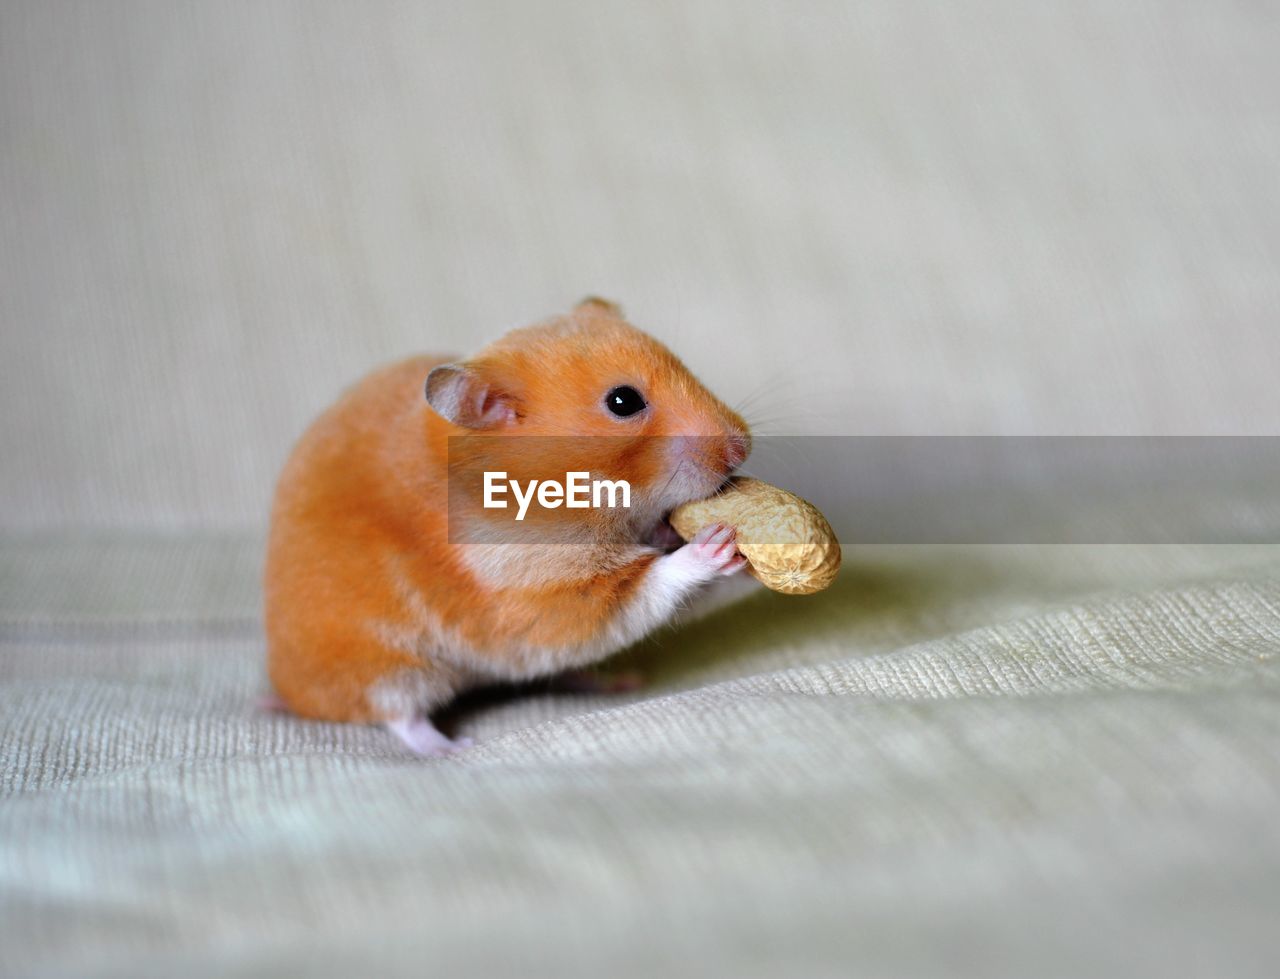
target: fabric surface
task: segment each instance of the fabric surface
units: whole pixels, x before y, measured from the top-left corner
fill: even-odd
[[[262,685],[261,640],[243,615],[253,587],[220,594],[206,585],[252,561],[254,543],[192,548],[186,577],[172,575],[173,547],[85,546],[85,567],[132,570],[133,620],[106,623],[96,611],[78,628],[59,597],[4,608],[0,695],[0,970],[10,974],[472,974],[476,975],[1031,974],[1267,975],[1275,970],[1280,788],[1280,557],[1274,548],[866,548],[830,591],[803,601],[760,592],[627,655],[650,676],[649,688],[627,697],[577,697],[537,690],[475,698],[450,718],[478,747],[446,761],[407,758],[378,729],[310,724],[252,709]],[[76,591],[91,597],[110,585],[83,572]]]
[[[1280,362],[1280,24],[1266,4],[813,3],[101,3],[3,0],[0,19],[0,975],[464,975],[1275,976],[1280,953],[1280,546],[1280,512],[1273,483],[1243,483],[1247,500],[1213,494],[1214,479],[1152,486],[1144,518],[1202,525],[1181,544],[1011,545],[866,545],[847,534],[846,566],[830,591],[802,600],[756,591],[623,655],[649,682],[626,696],[565,695],[542,686],[473,696],[444,719],[478,745],[447,760],[407,757],[381,730],[305,723],[253,707],[265,688],[258,574],[271,481],[305,422],[371,365],[419,350],[461,351],[594,292],[616,299],[762,430],[820,434],[1275,434],[1280,428],[1274,366]],[[842,530],[863,514],[831,457],[786,468]],[[871,480],[887,521],[916,487]],[[1044,501],[1072,499],[1071,483],[1042,482]]]

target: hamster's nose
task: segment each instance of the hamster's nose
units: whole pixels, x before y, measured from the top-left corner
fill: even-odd
[[[726,467],[731,470],[742,464],[750,454],[751,440],[749,435],[744,433],[735,433],[726,437],[724,444],[724,455]]]

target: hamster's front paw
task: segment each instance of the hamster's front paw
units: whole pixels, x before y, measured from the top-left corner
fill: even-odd
[[[716,523],[703,528],[686,545],[669,555],[669,559],[687,562],[689,568],[697,577],[708,580],[717,576],[730,575],[740,571],[746,564],[746,558],[737,553],[735,542],[735,532],[732,527]]]

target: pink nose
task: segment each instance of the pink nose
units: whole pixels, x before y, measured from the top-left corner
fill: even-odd
[[[745,461],[750,451],[750,439],[748,435],[742,434],[737,434],[726,437],[724,445],[724,456],[727,469],[733,469]]]

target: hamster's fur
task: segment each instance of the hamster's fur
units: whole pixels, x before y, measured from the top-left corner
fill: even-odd
[[[272,510],[265,574],[265,617],[270,678],[283,705],[300,716],[331,721],[384,724],[415,752],[437,755],[459,747],[433,726],[428,715],[468,688],[498,681],[520,681],[588,666],[663,625],[701,584],[742,568],[729,528],[712,527],[679,548],[664,518],[677,504],[712,494],[750,451],[750,437],[744,419],[707,391],[669,350],[624,320],[618,307],[593,297],[565,315],[510,333],[464,362],[422,355],[377,371],[354,386],[316,420],[296,444],[280,476]],[[483,531],[495,514],[481,509],[479,498],[449,498],[449,437],[475,435],[488,461],[509,471],[559,476],[575,468],[630,482],[631,508],[558,510],[540,526],[536,543],[462,542],[468,531]],[[604,403],[607,395],[624,387],[641,394],[646,407],[621,418]],[[553,445],[571,445],[574,459],[544,457]],[[514,436],[556,436],[556,440],[523,440]]]

